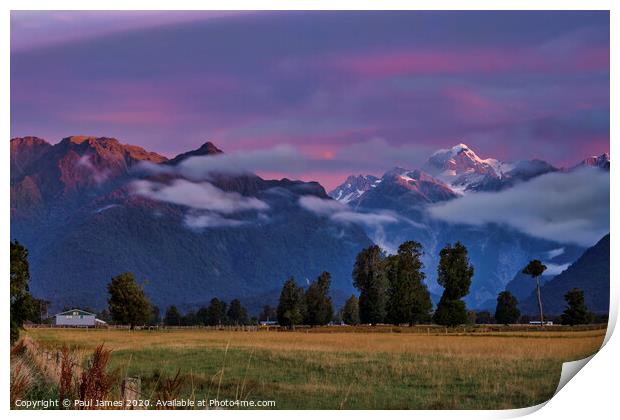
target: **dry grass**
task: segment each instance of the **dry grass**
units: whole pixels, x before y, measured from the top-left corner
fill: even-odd
[[[25,398],[31,387],[33,382],[33,376],[31,371],[26,362],[20,359],[11,359],[10,380],[10,406],[15,408],[15,402],[18,400],[22,400]]]
[[[44,345],[53,347],[62,344],[89,350],[102,342],[115,351],[160,348],[176,349],[215,348],[225,349],[227,345],[239,349],[263,349],[277,351],[354,352],[369,353],[412,353],[418,355],[444,355],[460,357],[479,357],[486,358],[491,354],[501,354],[501,358],[516,359],[540,359],[548,358],[571,360],[578,355],[591,354],[600,347],[605,331],[548,332],[480,334],[464,335],[433,335],[388,333],[380,334],[334,333],[324,334],[297,332],[238,332],[193,330],[145,331],[107,330],[88,331],[71,329],[53,330],[30,330],[29,335]]]
[[[111,365],[125,370],[128,375],[142,377],[143,391],[163,395],[167,393],[192,398],[214,398],[274,399],[278,408],[514,408],[537,404],[549,398],[557,386],[562,362],[579,359],[592,354],[600,348],[606,330],[583,331],[507,332],[474,334],[430,335],[425,334],[336,332],[320,333],[320,329],[309,332],[239,332],[194,330],[148,331],[43,329],[29,331],[27,336],[49,348],[59,348],[66,345],[88,351],[102,341],[113,350]]]
[[[103,344],[99,344],[95,349],[89,363],[88,368],[83,370],[77,385],[77,394],[80,401],[102,401],[107,399],[114,384],[114,376],[107,372],[111,354],[111,350],[104,348]]]
[[[72,390],[74,378],[74,370],[76,363],[75,357],[65,344],[61,350],[61,358],[59,384],[59,400],[63,400],[66,398],[70,398],[74,395]]]

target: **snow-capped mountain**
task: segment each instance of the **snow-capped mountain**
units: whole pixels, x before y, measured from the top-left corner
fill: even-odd
[[[345,182],[327,194],[332,198],[346,204],[347,203],[358,198],[372,188],[375,188],[382,180],[372,175],[350,175],[345,181]]]
[[[591,167],[597,167],[602,169],[609,170],[610,168],[610,156],[608,153],[604,153],[598,156],[592,156],[585,159],[570,169],[574,169],[586,166]]]
[[[467,246],[471,260],[476,268],[470,294],[466,297],[468,307],[487,309],[495,304],[497,293],[503,290],[528,261],[535,258],[541,259],[551,251],[559,249],[565,250],[558,263],[565,264],[573,262],[585,249],[578,246],[532,237],[508,227],[499,225],[471,226],[447,223],[433,219],[424,211],[427,205],[447,200],[461,200],[463,195],[475,194],[480,191],[499,191],[544,174],[561,170],[542,160],[520,160],[512,162],[503,162],[492,158],[482,159],[465,144],[459,144],[451,148],[440,150],[431,156],[421,170],[394,168],[386,172],[376,185],[347,200],[347,206],[361,212],[389,212],[398,216],[399,222],[383,226],[379,229],[366,227],[370,239],[392,253],[401,242],[413,239],[423,244],[425,251],[423,261],[426,268],[427,283],[432,293],[441,293],[441,288],[436,282],[436,270],[439,250],[447,243],[461,241]],[[577,166],[594,166],[609,169],[609,156],[605,154],[598,157],[586,159]],[[352,183],[350,176],[335,192]],[[337,192],[332,198],[339,199]]]
[[[517,182],[524,181],[549,172],[558,171],[555,167],[542,160],[523,160],[512,162],[505,162],[492,158],[482,159],[470,148],[462,143],[448,149],[440,149],[429,158],[424,167],[427,172],[450,185],[456,192],[464,194],[470,191],[497,191],[512,186]]]
[[[503,172],[502,164],[495,159],[482,159],[472,150],[466,145],[461,143],[448,149],[441,149],[432,154],[429,158],[424,167],[425,170],[434,176],[451,185],[457,190],[465,190],[467,186],[473,183],[478,182],[488,176],[497,177]]]
[[[441,149],[432,154],[419,172],[437,182],[439,181],[454,193],[460,195],[475,191],[497,191],[510,187],[515,184],[558,169],[546,162],[538,159],[509,162],[505,162],[492,158],[481,159],[467,144],[460,143],[448,149]],[[381,179],[371,175],[349,176],[344,182],[328,194],[336,200],[345,203],[356,201],[370,190],[376,188],[388,174],[393,175],[393,170],[387,172]],[[587,159],[581,165],[604,166],[604,155],[597,158]],[[408,169],[396,168],[400,175],[407,176],[405,172],[415,172]],[[389,177],[394,182],[394,176]]]
[[[396,167],[386,172],[373,188],[348,203],[352,208],[388,208],[393,210],[400,209],[408,209],[442,201],[453,199],[459,196],[445,183],[420,170],[410,170]]]

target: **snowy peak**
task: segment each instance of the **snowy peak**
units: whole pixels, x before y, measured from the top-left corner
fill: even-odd
[[[376,187],[369,190],[362,195],[351,204],[354,207],[382,208],[381,207],[392,209],[408,207],[409,208],[415,207],[452,199],[458,196],[449,186],[425,172],[418,169],[412,170],[396,167],[386,172],[378,183]]]
[[[586,166],[591,167],[595,167],[607,170],[611,169],[610,168],[610,157],[609,153],[604,153],[598,156],[592,156],[585,159],[571,169],[575,169],[577,168]]]
[[[340,185],[328,193],[330,197],[345,204],[362,196],[366,192],[372,188],[375,188],[382,180],[372,175],[351,175],[346,179],[344,183]]]
[[[441,149],[434,153],[427,162],[424,168],[431,174],[450,185],[457,193],[464,194],[470,191],[496,191],[501,190],[545,173],[557,171],[557,168],[542,160],[523,160],[512,162],[503,162],[493,158],[482,159],[470,148],[466,145],[461,143],[449,149]]]
[[[498,166],[497,160],[493,159],[482,159],[471,149],[466,144],[460,143],[448,149],[441,149],[432,154],[426,163],[425,168],[428,172],[443,179],[448,180],[466,174],[472,174],[485,175],[489,173],[495,173]]]
[[[381,180],[385,183],[392,183],[397,184],[411,190],[418,190],[423,186],[428,186],[432,185],[444,190],[452,192],[449,186],[440,180],[433,177],[427,173],[418,169],[412,171],[401,168],[393,168],[393,169],[385,173]]]
[[[482,159],[466,144],[460,143],[448,149],[441,149],[432,154],[424,166],[424,169],[432,175],[452,186],[455,191],[462,193],[472,188],[469,187],[474,184],[479,184],[486,179],[496,179],[501,177],[503,172],[511,168],[505,168],[503,164],[497,160],[492,158]]]

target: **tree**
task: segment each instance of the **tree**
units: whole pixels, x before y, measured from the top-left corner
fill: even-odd
[[[536,280],[537,287],[536,288],[540,317],[540,326],[544,328],[544,321],[543,308],[541,296],[540,282],[539,277],[543,274],[547,267],[538,260],[533,260],[528,263],[528,265],[523,269],[522,273],[528,275],[532,277]]]
[[[504,291],[498,294],[497,300],[497,304],[495,314],[495,318],[498,323],[509,325],[508,324],[516,323],[520,316],[520,312],[518,308],[518,302],[515,296],[514,296],[508,291]]]
[[[476,313],[476,318],[475,323],[478,324],[491,324],[496,323],[494,319],[491,315],[489,311],[480,311]]]
[[[189,310],[185,315],[181,316],[181,325],[186,326],[192,326],[197,324],[197,319],[196,312],[192,310]]]
[[[375,325],[384,321],[387,313],[387,280],[385,270],[385,259],[382,251],[376,244],[363,250],[357,255],[352,274],[353,280],[353,285],[360,291],[359,304],[360,319],[362,323]]]
[[[197,323],[201,325],[208,325],[208,307],[204,306],[203,306],[198,309],[198,310],[196,314]]]
[[[30,278],[28,258],[28,250],[16,240],[10,243],[10,342],[13,343],[19,338],[20,330],[23,326],[23,322],[34,316],[36,311],[36,307],[35,302],[29,292],[29,284]]]
[[[389,288],[388,293],[388,319],[395,324],[407,323],[410,325],[427,319],[432,307],[430,295],[424,282],[425,274],[421,271],[423,267],[421,260],[423,253],[421,244],[414,241],[409,241],[400,245],[397,255],[388,257],[386,261]]]
[[[229,322],[234,325],[244,325],[248,323],[248,314],[246,308],[243,307],[239,299],[233,299],[230,303],[227,315]]]
[[[127,272],[114,277],[108,285],[108,292],[110,296],[108,300],[109,311],[113,320],[117,323],[122,324],[129,324],[131,330],[137,325],[142,325],[147,323],[151,317],[152,313],[152,307],[141,286],[137,284],[132,273]]]
[[[292,277],[284,283],[280,296],[277,311],[277,315],[278,323],[283,326],[293,327],[303,322],[305,310],[304,305],[304,292],[302,288],[297,286],[296,281]]]
[[[310,325],[325,325],[329,323],[333,316],[333,308],[332,301],[329,295],[329,291],[331,280],[331,275],[327,272],[323,272],[308,288],[304,296],[305,302],[305,316],[304,323]]]
[[[227,304],[223,301],[217,298],[213,298],[210,303],[207,309],[207,320],[206,324],[211,326],[222,325],[226,323]]]
[[[259,321],[273,321],[277,320],[277,314],[276,309],[272,307],[269,305],[264,305],[261,313],[258,318]]]
[[[561,316],[561,324],[576,325],[591,323],[592,315],[589,311],[585,303],[584,292],[577,288],[573,288],[564,295],[567,304],[566,308]]]
[[[107,308],[106,308],[97,314],[97,318],[98,318],[107,323],[111,323],[112,321],[112,319],[109,312]]]
[[[151,316],[149,321],[149,325],[151,325],[155,326],[159,324],[160,324],[161,320],[160,310],[158,306],[153,305],[152,307]]]
[[[474,272],[474,268],[469,262],[467,248],[458,241],[453,245],[447,244],[440,252],[440,259],[438,267],[438,284],[444,287],[444,291],[438,305],[433,317],[434,322],[440,325],[452,326],[467,323],[467,310],[465,304],[461,299],[469,293],[471,282]]]
[[[345,324],[350,325],[356,325],[360,323],[359,310],[358,298],[353,294],[346,302],[342,310],[342,319]]]
[[[181,323],[181,315],[176,306],[172,305],[167,308],[164,318],[164,324],[168,326],[179,326]]]

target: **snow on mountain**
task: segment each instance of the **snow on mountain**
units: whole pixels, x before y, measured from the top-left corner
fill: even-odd
[[[610,156],[608,153],[604,153],[598,156],[592,156],[585,159],[570,169],[575,169],[586,166],[591,167],[597,167],[602,169],[609,170],[610,168]]]
[[[471,192],[482,191],[499,191],[544,174],[561,170],[543,160],[537,159],[506,162],[491,158],[482,159],[466,144],[461,143],[447,149],[441,149],[432,154],[422,168],[425,175],[446,184],[446,188],[459,195],[464,195]],[[344,203],[356,201],[370,190],[376,188],[388,174],[394,175],[394,171],[399,172],[400,180],[406,184],[418,178],[411,177],[406,173],[415,172],[408,169],[396,168],[389,171],[380,179],[371,175],[349,176],[345,182],[329,193],[331,197]],[[573,170],[584,166],[597,167],[606,170],[610,169],[610,158],[608,152],[597,156],[588,157],[568,170]],[[392,175],[389,180],[394,181]]]
[[[464,194],[470,191],[495,191],[507,188],[518,182],[525,181],[539,175],[558,170],[543,160],[523,160],[512,162],[505,162],[492,158],[482,159],[470,148],[462,143],[448,149],[441,149],[434,153],[425,164],[424,169],[432,175],[450,185],[457,193]]]
[[[372,175],[351,175],[343,183],[327,194],[332,198],[345,204],[360,197],[366,192],[372,188],[375,188],[382,180]]]

